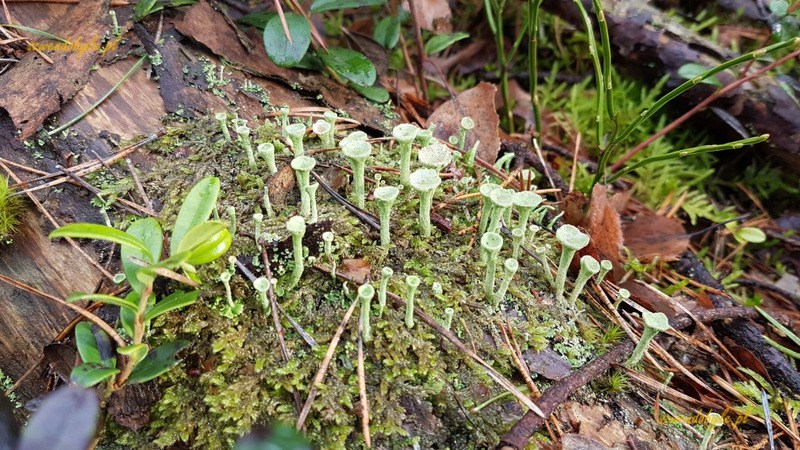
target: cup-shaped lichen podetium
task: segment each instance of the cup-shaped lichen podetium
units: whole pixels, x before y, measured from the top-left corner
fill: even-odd
[[[481,219],[479,229],[479,235],[482,235],[486,230],[491,215],[492,203],[490,196],[493,191],[502,187],[500,185],[493,183],[484,183],[478,188],[482,198]]]
[[[577,304],[577,300],[584,287],[591,277],[598,273],[601,269],[600,264],[595,258],[589,255],[584,255],[580,260],[580,271],[575,283],[569,299],[569,303],[574,310]]]
[[[350,133],[342,139],[340,141],[338,145],[341,149],[342,148],[347,145],[351,142],[360,141],[369,141],[369,136],[365,132],[358,130]]]
[[[275,174],[277,170],[275,158],[275,147],[273,143],[262,143],[257,145],[257,151],[258,155],[266,161],[268,169],[271,174]]]
[[[302,240],[306,230],[306,224],[305,219],[301,216],[292,216],[287,222],[286,227],[292,236],[294,263],[294,268],[286,287],[289,289],[293,288],[301,279],[304,269],[304,256]]]
[[[309,217],[311,213],[311,201],[308,189],[310,182],[310,174],[316,164],[315,159],[308,156],[302,155],[294,158],[291,162],[291,166],[295,172],[297,185],[300,193],[301,201],[301,214],[306,217]]]
[[[405,323],[408,328],[412,328],[414,325],[414,304],[416,292],[421,282],[420,278],[414,275],[410,275],[405,278],[406,294],[406,302]]]
[[[306,125],[299,123],[293,123],[295,124],[288,125],[285,129],[287,136],[291,142],[293,148],[295,158],[304,154],[303,138],[306,132]]]
[[[577,251],[587,246],[590,239],[588,235],[582,232],[573,225],[565,224],[556,231],[556,238],[561,245],[562,249],[557,274],[555,281],[556,293],[556,301],[563,302],[564,287],[568,270],[573,257]]]
[[[487,299],[491,300],[494,296],[495,275],[497,262],[498,257],[503,244],[503,239],[501,235],[495,232],[487,231],[481,238],[481,250],[482,258],[486,264],[486,272],[484,280],[484,291]]]
[[[348,159],[353,175],[353,196],[358,207],[363,209],[365,205],[364,173],[366,161],[372,153],[372,145],[366,141],[353,141],[346,144],[342,149],[343,155]]]
[[[487,228],[488,231],[497,232],[500,228],[502,218],[512,205],[513,201],[513,191],[509,189],[495,189],[490,193],[489,198],[492,204],[489,221]]]
[[[334,148],[334,143],[333,126],[328,122],[324,120],[317,120],[312,126],[312,131],[320,138],[323,148]]]
[[[371,302],[375,294],[375,289],[369,284],[364,284],[358,288],[358,297],[361,307],[360,319],[362,328],[362,335],[364,342],[370,342],[372,338],[370,322]]]
[[[429,237],[431,233],[430,213],[433,198],[436,188],[441,184],[441,180],[437,171],[432,169],[418,169],[410,175],[409,182],[412,188],[418,192],[420,197],[419,216],[419,224],[422,237]]]
[[[450,149],[437,141],[435,141],[429,145],[421,148],[418,154],[418,159],[421,164],[426,167],[435,169],[440,171],[451,163],[453,159],[453,156]]]
[[[645,326],[640,339],[628,360],[623,365],[629,368],[635,367],[643,357],[649,345],[649,342],[660,332],[666,331],[670,328],[669,321],[665,314],[659,312],[655,313],[648,311],[644,311],[642,318]]]
[[[390,243],[390,223],[391,209],[397,198],[400,191],[397,187],[391,186],[382,186],[375,189],[373,194],[378,208],[381,230],[380,229],[381,246],[388,246]]]
[[[541,196],[531,191],[520,191],[513,194],[512,202],[518,213],[518,228],[527,229],[529,217],[534,208],[538,206],[542,203],[543,199]]]
[[[255,158],[251,142],[250,136],[251,130],[245,125],[236,127],[237,137],[240,146],[244,149],[247,155],[249,165],[253,168],[256,164]]]
[[[392,134],[397,143],[398,151],[400,155],[400,179],[402,184],[407,186],[409,183],[412,145],[420,129],[416,125],[410,124],[401,124],[394,127]]]

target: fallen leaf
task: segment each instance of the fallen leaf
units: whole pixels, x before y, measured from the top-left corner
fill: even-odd
[[[419,23],[421,28],[439,34],[449,33],[453,30],[450,21],[452,14],[448,0],[416,0],[415,4],[417,11]],[[403,8],[407,11],[411,12],[409,2],[403,2]]]
[[[563,222],[576,226],[584,226],[586,220],[587,208],[589,201],[584,194],[578,191],[572,191],[574,192],[569,192],[561,203],[561,209],[564,213],[563,218]]]
[[[747,349],[741,346],[730,343],[727,343],[728,348],[742,366],[755,372],[765,378],[768,382],[773,383],[769,373],[760,359]]]
[[[269,193],[270,201],[275,208],[279,209],[285,204],[288,194],[294,189],[295,183],[295,176],[294,172],[288,164],[282,167],[273,175],[268,179]]]
[[[646,263],[657,257],[663,262],[676,260],[688,247],[689,239],[680,221],[676,219],[659,215],[649,210],[645,210],[632,217],[631,221],[624,222],[622,228],[625,245],[638,260]]]
[[[476,87],[466,90],[453,99],[446,102],[434,111],[428,119],[429,123],[436,124],[435,136],[445,142],[450,135],[459,136],[460,122],[463,117],[468,116],[472,118],[475,124],[474,129],[467,134],[466,147],[470,148],[478,139],[480,143],[477,156],[493,164],[496,159],[500,148],[499,119],[496,110],[494,99],[497,88],[493,84],[481,82]]]
[[[365,259],[344,259],[339,269],[339,271],[354,280],[359,285],[367,282],[370,278],[371,266]]]
[[[609,201],[607,195],[607,189],[605,185],[599,183],[594,186],[587,216],[586,225],[590,235],[592,244],[597,254],[598,260],[606,259],[611,261],[615,269],[621,266],[620,250],[623,243],[623,238],[620,217]]]

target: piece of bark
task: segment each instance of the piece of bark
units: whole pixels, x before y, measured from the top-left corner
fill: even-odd
[[[129,385],[125,385],[122,389],[113,393],[108,403],[108,413],[118,424],[135,432],[138,431],[149,423],[151,408],[161,398],[161,394],[158,388],[157,382],[152,381],[146,383]]]
[[[678,69],[689,62],[710,68],[736,56],[729,51],[714,44],[700,35],[685,28],[659,10],[644,3],[627,0],[606,0],[603,4],[614,54],[613,64],[615,68],[647,81],[657,80],[667,73],[670,77],[666,88],[670,89],[687,80],[677,75]],[[739,130],[748,129],[753,135],[770,134],[768,144],[761,145],[785,163],[787,169],[800,171],[800,108],[794,98],[784,90],[774,77],[762,77],[733,91],[712,104],[728,113],[725,117],[710,112],[698,116],[705,129],[727,131],[723,139],[740,139]],[[672,102],[678,109],[687,110],[710,95],[717,88],[702,82]],[[546,0],[542,5],[583,30],[583,23],[573,2]],[[723,72],[716,76],[724,85],[734,80],[732,72]],[[585,7],[592,11],[591,0],[582,0]],[[761,64],[755,63],[749,73],[754,72]],[[729,124],[732,117],[740,124]]]
[[[12,121],[5,123],[0,122],[0,128],[14,128],[16,140],[22,141],[33,135],[47,117],[58,111],[64,102],[74,96],[87,82],[91,68],[99,57],[98,52],[86,51],[63,51],[44,51],[52,60],[54,64],[47,64],[37,52],[29,51],[19,62],[0,76],[0,110],[5,110]],[[100,36],[104,36],[108,30],[108,4],[104,1],[84,1],[70,7],[53,27],[45,31],[55,35],[64,37],[76,44],[80,42],[87,43]]]
[[[750,351],[763,365],[774,381],[784,386],[791,392],[800,392],[800,373],[790,365],[786,358],[776,349],[767,343],[760,331],[753,322],[746,319],[732,319],[723,323],[715,324],[713,328],[718,335],[728,337],[740,346]],[[718,290],[723,291],[723,287],[709,272],[693,253],[687,251],[674,266],[676,271],[700,283]],[[731,297],[707,293],[715,308],[727,307],[732,304]]]

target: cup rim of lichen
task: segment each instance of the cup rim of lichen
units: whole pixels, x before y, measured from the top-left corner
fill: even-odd
[[[292,169],[300,171],[310,171],[314,168],[316,164],[316,160],[312,157],[306,155],[302,155],[293,158],[290,164]]]
[[[428,168],[421,168],[423,169],[418,169],[410,174],[409,181],[410,185],[416,190],[421,191],[430,191],[435,189],[442,183],[438,171]]]
[[[304,218],[300,215],[295,215],[288,219],[286,224],[286,228],[290,233],[295,234],[301,234],[305,233],[306,227],[306,222]]]
[[[320,119],[312,124],[312,130],[315,134],[319,135],[327,133],[332,129],[332,125],[328,122],[322,119]],[[324,129],[320,129],[321,126]]]
[[[597,259],[590,255],[585,255],[580,258],[580,265],[590,272],[592,275],[598,273],[601,267],[600,263]]]
[[[406,123],[400,124],[394,127],[392,131],[392,136],[396,139],[400,141],[413,141],[416,137],[420,130],[420,129],[417,125]]]
[[[366,133],[360,130],[357,130],[350,133],[340,140],[339,146],[343,148],[344,146],[353,141],[366,141],[370,138]]]
[[[357,140],[347,142],[342,148],[342,152],[346,157],[355,159],[359,160],[368,158],[371,154],[372,150],[372,145],[366,141]]]
[[[435,142],[420,149],[418,153],[418,160],[423,166],[441,168],[445,167],[452,162],[452,154],[448,148],[442,144],[437,142]]]
[[[481,240],[481,247],[488,251],[495,252],[499,252],[502,248],[503,243],[503,239],[501,235],[495,232],[487,231],[482,235]]]
[[[494,189],[489,195],[489,197],[494,204],[499,206],[503,208],[507,208],[512,206],[513,202],[513,195],[511,190],[505,189]]]
[[[584,233],[574,226],[569,224],[564,224],[556,230],[556,239],[560,242],[562,246],[572,249],[576,251],[582,249],[588,245],[590,238],[588,234]]]
[[[390,203],[394,202],[397,198],[401,190],[395,186],[380,186],[374,190],[373,195],[377,200],[385,202]]]
[[[538,194],[532,191],[518,191],[513,194],[512,202],[514,206],[518,207],[529,208],[533,208],[541,204],[544,199]]]

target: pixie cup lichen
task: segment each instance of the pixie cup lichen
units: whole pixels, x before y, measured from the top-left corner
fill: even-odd
[[[642,318],[645,326],[640,339],[628,360],[623,365],[629,368],[633,368],[638,364],[644,355],[648,347],[651,340],[660,332],[666,331],[670,328],[669,321],[665,314],[659,312],[655,313],[648,311],[644,311]]]
[[[482,258],[485,262],[486,266],[486,272],[484,280],[484,292],[487,298],[493,298],[494,292],[495,275],[497,263],[497,259],[503,244],[503,239],[501,235],[495,232],[487,231],[481,238],[481,250]]]
[[[374,288],[369,284],[364,284],[358,288],[358,300],[361,306],[361,315],[360,315],[362,330],[362,335],[364,342],[370,342],[372,339],[370,320],[371,302],[375,294]]]
[[[413,328],[414,324],[414,305],[415,295],[421,281],[419,277],[414,275],[410,275],[405,278],[406,294],[406,299],[405,323],[408,328]]]
[[[253,286],[258,293],[260,301],[264,310],[265,314],[269,314],[271,310],[270,303],[267,295],[270,285],[270,283],[268,279],[264,277],[258,277],[253,282]]]
[[[573,257],[577,251],[587,246],[589,242],[589,236],[581,231],[573,225],[565,224],[556,230],[556,238],[561,245],[562,249],[556,279],[555,277],[556,298],[558,302],[563,301],[564,287],[566,280],[568,270]]]
[[[502,188],[500,185],[493,183],[484,183],[478,188],[482,198],[481,218],[478,235],[481,235],[485,232],[488,225],[491,214],[492,206],[492,202],[490,196],[494,190]]]
[[[586,255],[580,258],[580,271],[575,281],[574,286],[569,298],[569,303],[574,310],[577,303],[577,300],[585,285],[591,277],[598,273],[601,269],[600,263],[593,257],[589,255]]]
[[[379,307],[378,316],[382,317],[384,309],[386,305],[388,283],[390,279],[394,272],[390,267],[383,267],[381,271],[381,279],[379,287],[378,296]]]
[[[400,155],[400,179],[402,184],[407,186],[409,182],[411,162],[412,145],[420,129],[416,125],[410,124],[400,124],[393,128],[392,134],[397,143],[397,148]]]
[[[543,199],[541,196],[531,191],[520,191],[513,194],[512,204],[518,213],[518,227],[525,229],[527,228],[529,218],[533,210],[542,203]]]
[[[310,204],[310,219],[309,223],[316,223],[318,220],[318,211],[316,197],[316,193],[319,187],[319,183],[311,183],[306,187],[306,192],[309,198]]]
[[[444,329],[449,331],[451,329],[453,316],[455,311],[453,308],[447,307],[449,308],[445,308],[444,312],[445,314],[445,318],[443,323],[443,327]]]
[[[450,149],[438,142],[435,142],[427,146],[421,148],[418,153],[418,160],[423,166],[440,171],[452,162],[453,157]]]
[[[369,136],[363,131],[358,130],[350,133],[341,140],[338,145],[341,148],[343,148],[351,142],[361,141],[366,142],[369,140]]]
[[[305,219],[301,216],[292,216],[287,222],[286,227],[292,236],[294,263],[294,268],[288,283],[287,288],[292,289],[300,280],[304,270],[304,256],[302,240],[305,234],[306,228],[306,224]]]
[[[597,284],[600,285],[604,279],[608,272],[609,272],[613,269],[613,265],[611,261],[605,259],[600,262],[600,270],[597,276],[596,281]]]
[[[513,191],[506,189],[494,189],[489,196],[491,207],[489,222],[487,229],[488,231],[497,232],[500,228],[502,218],[512,205],[513,201]]]
[[[630,298],[630,291],[624,288],[620,288],[617,295],[617,298],[614,304],[614,309],[617,309],[622,302],[625,301]]]
[[[262,143],[257,146],[257,152],[260,157],[266,161],[268,169],[270,174],[273,174],[277,172],[277,168],[275,160],[275,147],[273,143]]]
[[[312,131],[320,138],[323,148],[332,148],[335,146],[333,132],[334,128],[330,123],[324,120],[317,120],[312,126]]]
[[[366,141],[353,141],[346,144],[342,149],[343,155],[348,159],[353,175],[353,196],[358,207],[363,209],[365,206],[365,197],[364,174],[366,161],[370,156],[372,152],[372,145]]]
[[[248,164],[252,167],[256,166],[256,162],[250,138],[250,134],[251,130],[245,125],[236,127],[237,139],[240,145],[245,151],[247,155],[248,160]]]
[[[391,186],[382,186],[375,189],[373,195],[377,204],[379,214],[381,230],[380,229],[381,242],[381,246],[387,246],[391,243],[390,230],[390,225],[391,209],[395,202],[398,196],[400,191],[397,187]]]
[[[719,414],[713,412],[709,412],[706,416],[706,423],[707,427],[704,433],[703,438],[700,445],[699,450],[707,450],[714,434],[717,428],[724,424],[724,418]]]
[[[503,270],[504,277],[498,290],[492,296],[491,312],[498,311],[501,300],[502,301],[506,294],[514,276],[518,269],[518,261],[514,258],[507,258],[504,263]]]
[[[460,124],[460,128],[459,135],[457,143],[457,147],[462,150],[464,150],[466,142],[466,133],[474,128],[475,124],[471,117],[466,116],[461,119]]]
[[[420,197],[419,214],[419,224],[422,237],[429,237],[431,233],[430,213],[433,198],[436,188],[441,184],[441,180],[437,171],[432,169],[417,169],[409,178],[409,183],[413,189],[417,191]]]
[[[512,256],[515,258],[519,258],[520,248],[525,236],[525,229],[521,227],[518,227],[511,230],[513,247],[512,248]]]
[[[287,136],[292,144],[294,155],[296,158],[304,154],[303,139],[307,129],[305,125],[301,123],[293,123],[295,124],[288,125],[285,129]]]
[[[420,146],[426,146],[430,144],[433,139],[433,129],[420,129],[417,133],[415,140]]]
[[[297,184],[300,194],[301,200],[301,214],[306,217],[309,217],[311,213],[311,201],[308,192],[308,187],[310,183],[310,174],[316,164],[315,159],[309,156],[301,155],[292,159],[291,164],[292,169],[295,171]]]
[[[215,113],[215,117],[219,124],[226,143],[231,141],[231,136],[228,128],[227,121],[227,113],[223,112]]]

